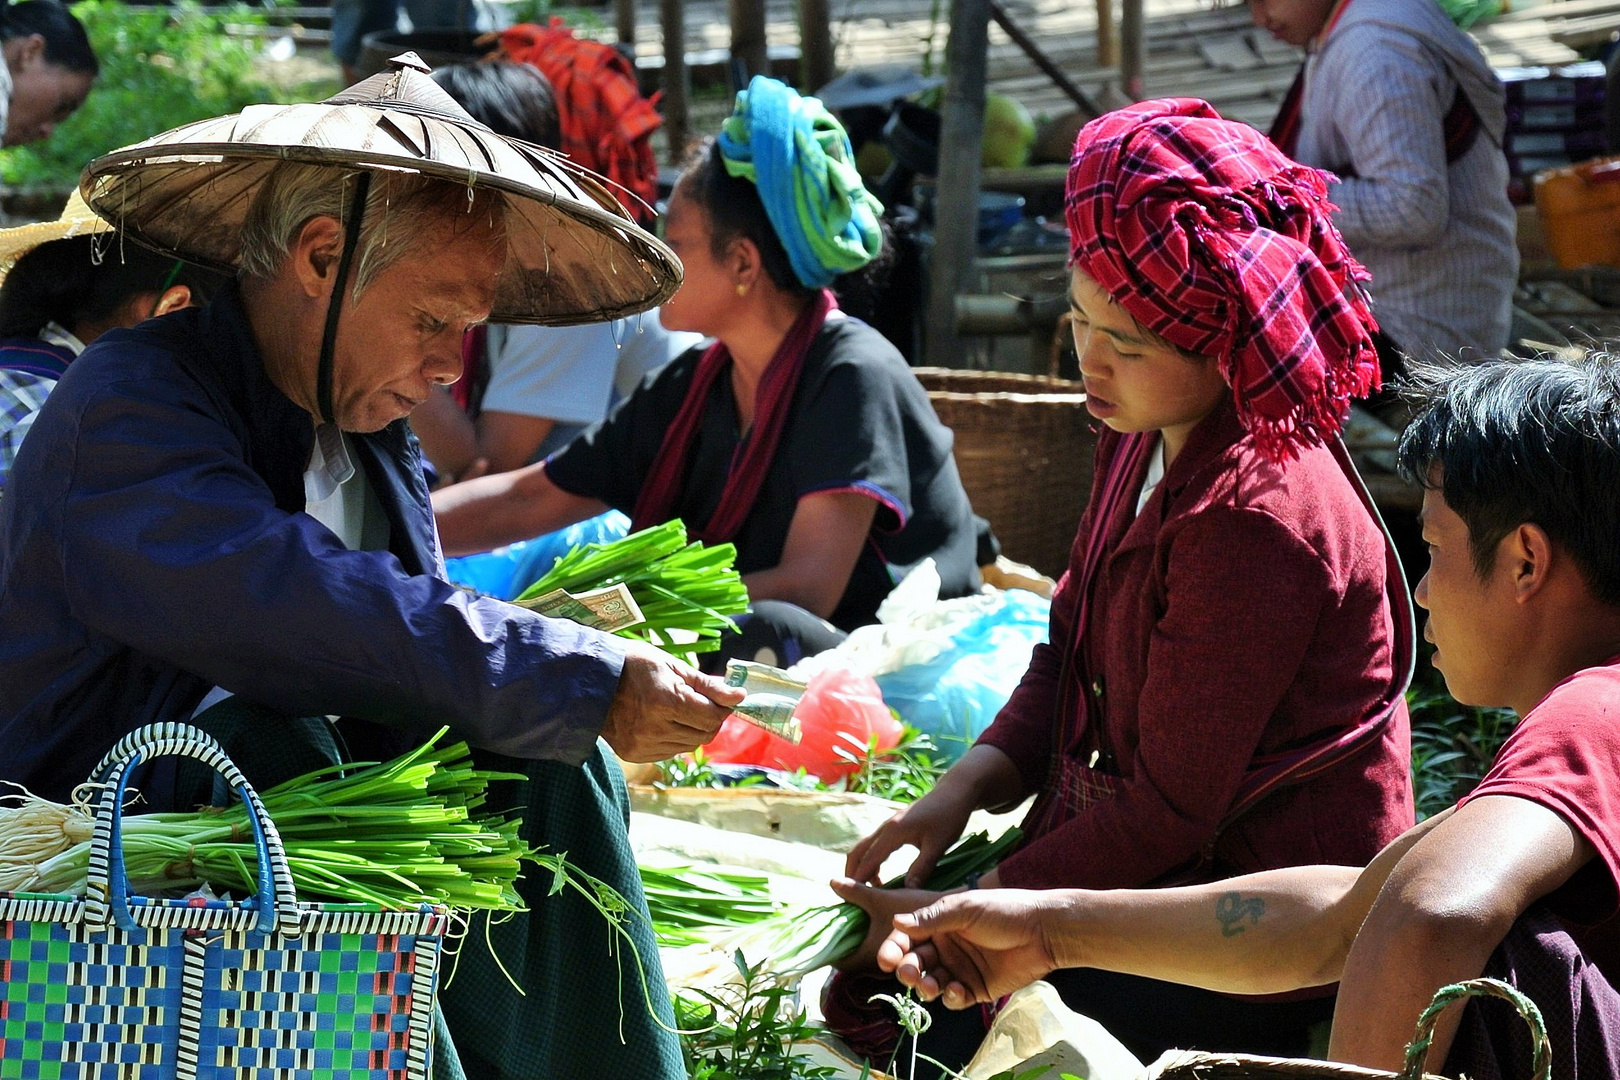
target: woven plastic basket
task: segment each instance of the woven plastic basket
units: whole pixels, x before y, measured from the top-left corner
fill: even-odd
[[[99,785],[86,897],[0,893],[0,1078],[24,1080],[294,1080],[426,1080],[430,1073],[437,967],[448,914],[442,906],[391,912],[370,904],[298,904],[283,846],[255,791],[211,737],[184,724],[159,724],[140,729],[118,742],[90,779]],[[131,896],[119,838],[129,771],[138,763],[168,754],[195,758],[220,772],[251,811],[259,873],[257,895],[244,901],[178,901]]]
[[[1080,383],[1051,377],[924,367],[915,369],[941,421],[955,433],[955,460],[974,510],[989,521],[1007,555],[1056,578],[1064,571],[1090,487],[1096,438]]]
[[[1470,996],[1495,996],[1511,1003],[1531,1029],[1533,1047],[1532,1080],[1549,1080],[1551,1053],[1543,1019],[1534,1003],[1513,987],[1496,979],[1482,978],[1442,987],[1420,1017],[1401,1072],[1395,1073],[1312,1059],[1285,1059],[1236,1054],[1222,1054],[1173,1050],[1167,1052],[1143,1073],[1143,1080],[1423,1080],[1435,1022],[1448,1006]]]

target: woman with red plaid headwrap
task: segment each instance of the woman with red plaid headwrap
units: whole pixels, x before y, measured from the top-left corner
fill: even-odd
[[[996,721],[934,790],[854,848],[847,865],[852,879],[873,880],[884,858],[907,843],[920,850],[907,879],[919,883],[976,809],[1009,809],[1034,794],[1022,846],[976,886],[1116,888],[1210,880],[1266,868],[1312,863],[1362,865],[1413,822],[1405,691],[1412,665],[1412,614],[1399,565],[1337,435],[1351,399],[1379,385],[1362,272],[1332,225],[1324,175],[1287,159],[1253,129],[1221,119],[1201,100],[1143,101],[1090,123],[1078,137],[1067,186],[1073,330],[1091,413],[1103,422],[1091,499],[1053,605],[1050,644],[1038,646],[1024,680]],[[1331,1015],[1331,998],[1260,1003],[1107,972],[1066,971],[1052,979],[1076,1009],[1100,1020],[1145,1061],[1168,1047],[1303,1054],[1308,1025]],[[871,994],[847,983],[828,1003],[836,1026],[872,1036],[850,1004]],[[922,1046],[948,1058],[972,1051],[980,1026],[954,1051],[942,1017]],[[931,894],[894,896],[896,910]]]

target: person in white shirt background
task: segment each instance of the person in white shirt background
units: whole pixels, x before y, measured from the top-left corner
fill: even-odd
[[[572,327],[488,326],[463,353],[469,362],[462,388],[436,388],[433,397],[413,414],[410,421],[441,484],[513,470],[544,458],[600,419],[649,374],[703,339],[698,334],[666,332],[655,310],[636,317]],[[539,70],[528,64],[501,62],[446,66],[431,76],[473,117],[499,133],[554,149],[560,144],[558,108],[551,85]]]
[[[1307,50],[1307,59],[1270,132],[1278,148],[1300,162],[1338,175],[1329,197],[1338,208],[1333,220],[1353,253],[1373,275],[1368,286],[1384,340],[1378,343],[1388,379],[1401,353],[1429,360],[1475,361],[1496,356],[1508,342],[1512,292],[1518,273],[1515,214],[1507,196],[1508,170],[1502,144],[1505,126],[1505,92],[1477,45],[1454,25],[1435,0],[1249,0],[1253,21],[1279,39]]]

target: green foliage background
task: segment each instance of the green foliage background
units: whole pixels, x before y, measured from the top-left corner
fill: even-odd
[[[1497,752],[1518,721],[1512,711],[1460,705],[1447,693],[1443,679],[1428,660],[1434,648],[1423,644],[1418,667],[1408,698],[1411,721],[1412,769],[1417,815],[1419,821],[1445,810],[1474,788],[1487,771]]]
[[[115,0],[83,0],[72,8],[85,26],[103,71],[84,106],[43,143],[0,152],[0,182],[15,186],[34,185],[68,188],[75,184],[82,167],[97,156],[185,123],[232,112],[254,102],[310,100],[321,88],[281,88],[259,76],[255,62],[261,50],[260,39],[226,34],[226,25],[266,25],[266,9],[240,4],[225,14],[205,14],[193,0],[181,0],[169,8],[130,8]]]

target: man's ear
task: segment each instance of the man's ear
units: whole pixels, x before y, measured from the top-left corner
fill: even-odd
[[[191,306],[193,302],[193,295],[190,286],[181,284],[169,287],[157,300],[152,309],[151,316],[156,317]]]
[[[1528,601],[1541,592],[1548,584],[1556,556],[1552,542],[1545,530],[1538,525],[1526,522],[1509,533],[1503,540],[1498,550],[1498,560],[1510,568],[1516,600],[1521,603]]]
[[[317,215],[303,225],[290,247],[288,255],[294,275],[303,291],[311,298],[326,298],[330,295],[344,241],[344,231],[337,218],[327,215]]]

